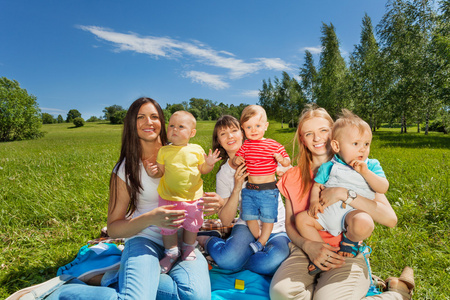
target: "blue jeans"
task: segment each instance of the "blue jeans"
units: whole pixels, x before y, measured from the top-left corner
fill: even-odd
[[[215,237],[210,238],[207,242],[206,247],[208,253],[214,260],[220,268],[229,270],[238,271],[242,269],[249,270],[262,275],[273,275],[280,265],[289,255],[289,239],[285,233],[271,234],[270,238],[262,252],[254,253],[249,244],[256,241],[246,225],[238,224],[233,227],[230,237],[226,240]]]
[[[273,223],[277,221],[278,207],[278,201],[279,189],[257,190],[244,188],[241,193],[242,197],[241,206],[242,204],[241,218],[246,221],[251,220],[260,220],[265,223]]]
[[[164,247],[161,246],[146,238],[137,237],[127,241],[122,255],[119,273],[119,280],[117,289],[109,287],[100,287],[87,285],[80,281],[75,279],[62,286],[45,299],[65,299],[69,300],[86,299],[98,300],[109,299],[188,299],[190,300],[211,299],[211,291],[208,267],[207,263],[202,254],[196,249],[197,260],[191,261],[181,261],[177,262],[168,274],[160,274],[159,260],[164,256]]]

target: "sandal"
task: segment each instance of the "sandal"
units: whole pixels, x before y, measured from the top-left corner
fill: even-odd
[[[388,291],[392,291],[396,292],[400,294],[407,299],[412,299],[412,292],[415,286],[414,277],[414,273],[412,268],[407,266],[403,270],[399,278],[391,277],[389,277],[386,281],[387,288],[385,289]],[[391,287],[390,285],[391,281],[395,280],[396,279],[404,283],[409,291],[405,291],[404,289],[399,289],[395,287]]]
[[[356,257],[360,252],[359,241],[357,242],[351,241],[351,240],[347,238],[345,234],[343,234],[343,238],[341,242],[340,243],[340,249],[338,252],[338,254],[342,255],[342,253],[347,253],[353,255],[348,257]]]
[[[198,243],[197,241],[192,245],[190,245],[183,242],[182,249],[182,254],[181,258],[182,260],[191,261],[196,260],[196,255],[194,251]]]
[[[379,277],[375,275],[372,274],[372,279],[376,287],[381,290],[381,291],[386,290],[387,286],[385,281]]]
[[[180,255],[179,251],[176,255],[170,254],[166,254],[163,259],[160,260],[161,273],[164,274],[168,273],[171,269],[174,264],[177,260]]]
[[[309,275],[314,276],[324,271],[322,270],[316,265],[311,261],[310,260],[308,267],[308,273]]]

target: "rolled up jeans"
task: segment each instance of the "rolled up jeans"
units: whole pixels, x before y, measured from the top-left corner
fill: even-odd
[[[271,234],[269,239],[263,251],[255,253],[248,244],[256,240],[246,225],[238,224],[233,227],[230,237],[225,240],[215,237],[210,238],[205,246],[207,252],[222,269],[237,271],[244,269],[249,270],[262,275],[273,275],[279,266],[289,255],[289,246],[288,248],[289,239],[285,232],[279,233]]]
[[[51,300],[58,299],[76,300],[87,299],[97,300],[112,299],[176,299],[203,300],[210,299],[211,295],[211,289],[207,262],[197,249],[197,259],[193,261],[181,261],[177,262],[168,274],[160,274],[159,260],[164,256],[164,247],[146,238],[140,237],[136,237],[127,241],[122,255],[121,264],[119,272],[119,282],[117,288],[107,287],[89,286],[78,280],[74,280],[69,283],[62,286],[46,298]]]

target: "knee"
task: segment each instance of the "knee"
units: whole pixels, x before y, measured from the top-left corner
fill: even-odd
[[[370,215],[369,215],[365,213],[361,213],[356,215],[352,218],[351,219],[349,223],[349,228],[353,231],[355,235],[360,236],[364,236],[365,238],[369,237],[372,233],[375,227],[374,222]]]
[[[273,300],[285,300],[290,299],[303,300],[307,300],[311,299],[311,293],[310,293],[306,290],[298,290],[293,293],[289,292],[289,288],[288,290],[285,285],[275,283],[277,284],[272,284],[270,287],[270,299]]]

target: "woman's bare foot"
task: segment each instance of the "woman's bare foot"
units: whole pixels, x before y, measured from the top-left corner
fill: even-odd
[[[415,285],[414,280],[413,269],[409,267],[405,267],[400,277],[399,278],[393,277],[391,277],[386,280],[387,288],[388,291],[393,291],[397,292],[402,295],[402,296],[404,300],[408,300],[412,299],[412,290],[414,289]]]
[[[203,248],[205,249],[205,244],[210,237],[211,236],[197,236],[196,240],[197,240],[199,245]]]

